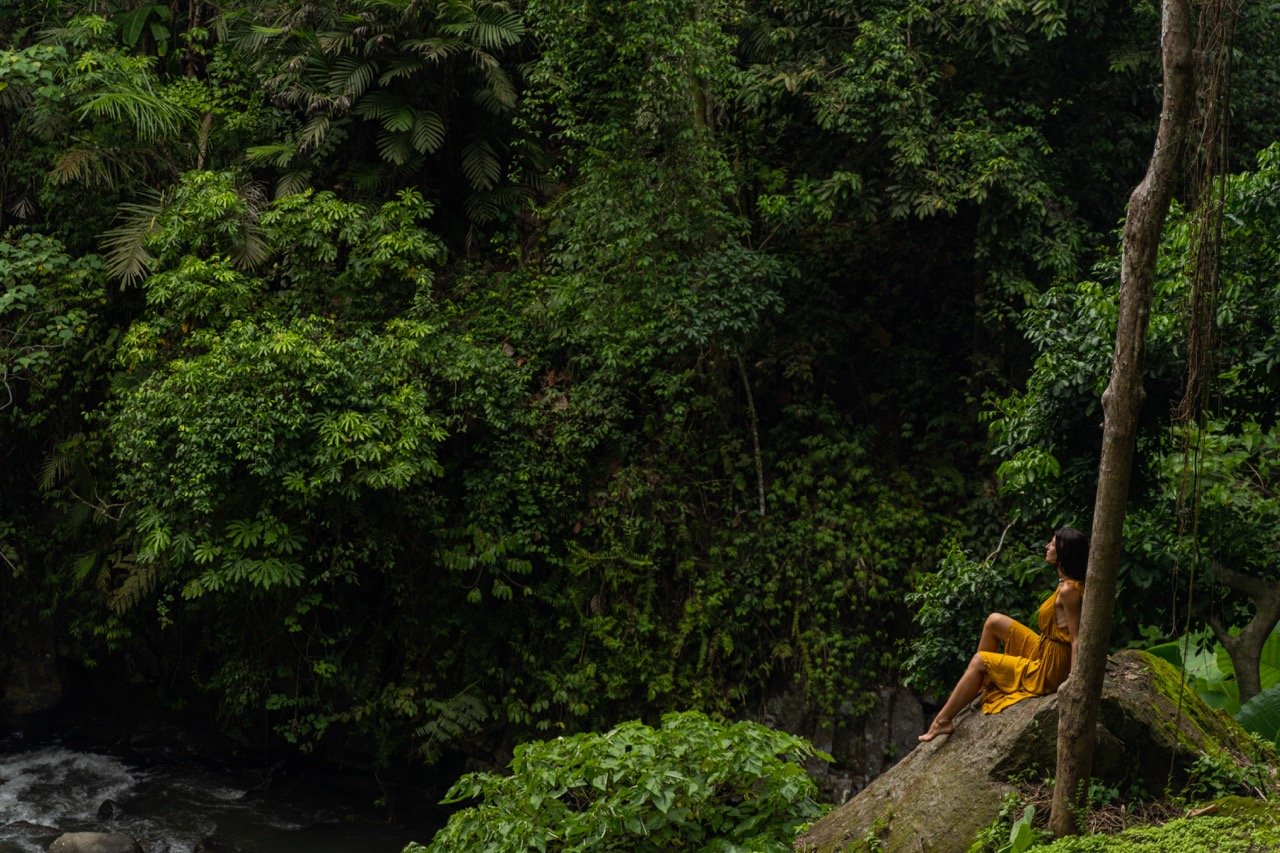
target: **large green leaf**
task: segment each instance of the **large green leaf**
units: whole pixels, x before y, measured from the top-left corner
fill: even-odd
[[[1188,682],[1205,703],[1215,709],[1224,711],[1229,714],[1233,715],[1237,713],[1240,706],[1237,686],[1233,678],[1225,679],[1220,677],[1217,679],[1197,678]]]
[[[1247,730],[1274,743],[1280,743],[1280,685],[1274,685],[1253,697],[1243,705],[1235,716],[1238,722]]]
[[[1209,706],[1234,715],[1239,709],[1238,691],[1230,661],[1221,645],[1216,643],[1209,647],[1210,635],[1208,631],[1189,633],[1176,640],[1151,647],[1148,651],[1185,671],[1187,682]]]
[[[1147,652],[1168,662],[1176,668],[1182,668],[1183,658],[1181,652],[1183,642],[1179,641],[1171,641],[1147,648]]]
[[[1259,661],[1259,668],[1260,688],[1264,691],[1280,683],[1280,626],[1273,630],[1264,643]],[[1215,644],[1215,653],[1218,667],[1225,676],[1234,677],[1234,666],[1224,647],[1219,644]]]

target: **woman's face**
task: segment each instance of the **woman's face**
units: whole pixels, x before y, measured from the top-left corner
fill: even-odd
[[[1057,554],[1056,537],[1051,537],[1045,548],[1045,561],[1052,564],[1057,564]]]

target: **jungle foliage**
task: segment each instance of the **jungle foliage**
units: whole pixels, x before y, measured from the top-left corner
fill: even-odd
[[[790,689],[823,710],[861,713],[886,683],[944,681],[972,613],[1034,593],[1039,537],[1063,520],[1085,526],[1115,260],[1113,227],[1145,160],[1159,104],[1155,13],[1143,3],[679,0],[363,0],[354,3],[206,0],[177,4],[20,0],[0,8],[0,210],[0,618],[10,637],[47,625],[73,665],[146,686],[149,702],[211,718],[220,733],[246,746],[292,748],[404,768],[475,755],[497,756],[529,737],[577,733],[684,709],[735,717]],[[1225,542],[1250,550],[1265,494],[1239,477],[1275,445],[1275,148],[1238,180],[1224,295],[1223,404],[1205,429]],[[1144,491],[1125,588],[1164,589],[1177,543],[1166,400],[1179,382],[1178,302],[1188,236],[1171,223],[1153,339]],[[1278,17],[1259,5],[1241,23],[1240,91],[1274,80]],[[1280,137],[1274,101],[1244,97],[1232,127],[1255,151]],[[1127,622],[1178,634],[1158,595],[1121,607]]]

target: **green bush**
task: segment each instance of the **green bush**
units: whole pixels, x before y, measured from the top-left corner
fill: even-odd
[[[814,798],[816,787],[799,763],[815,755],[830,760],[802,739],[754,723],[720,724],[695,711],[665,715],[658,730],[638,722],[627,722],[604,734],[588,734],[524,744],[516,749],[509,776],[487,773],[467,774],[454,785],[443,802],[452,803],[479,797],[483,802],[456,813],[427,848],[411,843],[404,852],[469,850],[510,851],[543,850],[665,850],[679,848],[710,850],[790,850],[797,830],[824,812]]]

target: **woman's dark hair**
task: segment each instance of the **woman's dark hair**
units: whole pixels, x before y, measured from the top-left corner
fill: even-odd
[[[1073,527],[1062,527],[1054,533],[1055,546],[1058,564],[1064,574],[1070,579],[1083,582],[1086,576],[1089,544],[1087,536]]]

